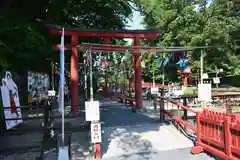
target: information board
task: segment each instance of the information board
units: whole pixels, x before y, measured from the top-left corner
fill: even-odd
[[[85,104],[85,120],[88,121],[99,121],[100,119],[99,105],[99,101],[86,101]]]
[[[151,88],[151,94],[158,94],[158,88]]]
[[[220,79],[217,77],[213,78],[214,85],[215,84],[220,84]]]
[[[95,122],[91,123],[91,142],[94,143],[101,143],[101,124],[99,122],[95,123],[93,123]]]
[[[211,102],[211,92],[212,94],[211,88],[211,84],[198,84],[198,100],[200,101],[207,102]]]

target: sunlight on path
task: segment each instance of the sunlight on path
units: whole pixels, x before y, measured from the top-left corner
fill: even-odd
[[[130,108],[116,102],[104,100],[101,104],[101,113],[102,133],[102,137],[101,150],[102,160],[110,160],[114,159],[123,160],[151,160],[168,159],[191,160],[211,160],[212,158],[205,154],[191,155],[190,149],[193,145],[193,142],[180,133],[173,125],[169,124],[163,124],[159,123],[159,118],[156,113],[148,112],[146,113],[142,112],[132,113]]]
[[[115,156],[122,156],[122,155],[146,152],[151,153],[156,153],[160,151],[170,150],[190,147],[194,144],[188,139],[179,133],[174,127],[170,125],[150,124],[149,125],[139,126],[138,127],[128,126],[114,129],[109,127],[103,128],[104,132],[103,135],[103,139],[107,139],[107,144],[103,144],[103,147],[107,149],[107,152],[103,155],[103,159]]]

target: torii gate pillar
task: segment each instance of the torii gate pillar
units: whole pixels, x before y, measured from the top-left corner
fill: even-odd
[[[136,105],[136,109],[141,109],[142,107],[142,84],[141,67],[141,55],[140,50],[136,49],[134,52],[134,60],[135,76],[135,97]],[[141,38],[138,37],[134,38],[134,46],[140,46],[140,39]]]
[[[72,36],[71,41],[73,47],[72,47],[71,64],[71,102],[72,110],[73,112],[77,112],[78,108],[78,51],[76,45],[77,47],[78,41],[78,37],[76,36]]]
[[[104,90],[104,92],[103,93],[105,97],[108,97],[109,95],[108,96],[109,92],[108,84],[105,82],[106,87],[105,85]],[[110,43],[110,38],[108,37],[104,37],[104,43],[105,45],[109,45]],[[106,79],[105,80],[106,82]]]

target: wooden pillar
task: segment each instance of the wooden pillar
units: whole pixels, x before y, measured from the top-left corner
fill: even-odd
[[[188,120],[188,112],[187,111],[189,110],[184,109],[184,113],[183,118],[184,120]],[[185,96],[183,99],[183,105],[187,107],[188,103],[187,105],[187,98]]]
[[[71,100],[72,110],[73,112],[77,112],[78,108],[78,51],[76,47],[75,47],[78,43],[78,37],[76,36],[72,36],[71,39],[72,46],[75,46],[73,47],[72,47],[71,64]]]
[[[160,121],[162,124],[165,120],[165,105],[164,107],[165,103],[163,98],[162,98],[164,95],[164,87],[162,87],[161,90],[160,107]]]
[[[141,55],[140,50],[135,50],[134,53],[134,59],[135,75],[135,93],[136,109],[141,109],[142,107],[142,84],[141,67],[141,57],[140,57]],[[138,37],[137,36],[134,40],[134,46],[140,46],[140,38]]]
[[[108,97],[109,95],[108,81],[104,83],[107,85],[105,85],[104,94],[105,97]],[[105,37],[104,39],[104,43],[105,45],[109,45],[110,43],[110,38],[109,37]],[[105,82],[108,77],[107,75],[105,79]]]

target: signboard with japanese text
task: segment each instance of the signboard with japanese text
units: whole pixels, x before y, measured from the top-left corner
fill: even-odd
[[[97,123],[91,123],[91,142],[94,143],[101,143],[101,125],[98,121]]]

